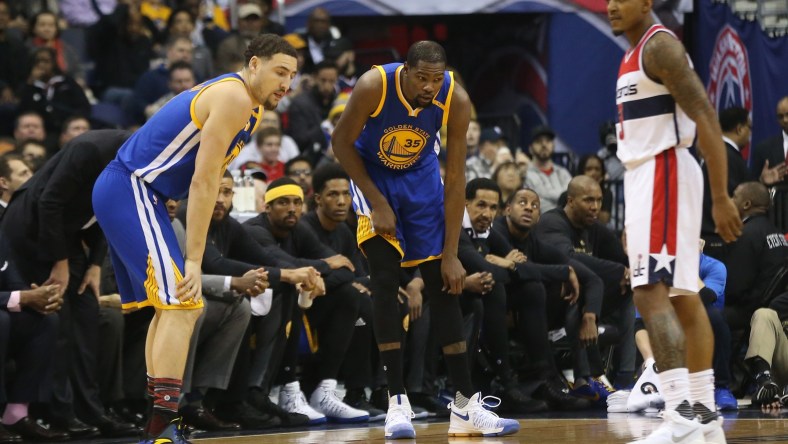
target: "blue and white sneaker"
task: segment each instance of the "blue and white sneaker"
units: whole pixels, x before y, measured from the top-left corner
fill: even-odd
[[[389,398],[389,407],[387,412],[384,430],[386,439],[415,439],[415,430],[411,422],[414,415],[409,402],[407,395],[399,394]]]
[[[184,433],[185,427],[180,418],[176,418],[156,437],[146,440],[140,441],[140,444],[163,444],[167,443],[178,444],[188,444],[192,443],[184,438]]]
[[[283,409],[288,412],[307,416],[309,420],[308,424],[313,425],[322,424],[326,423],[327,419],[323,413],[317,411],[309,405],[304,394],[300,389],[300,385],[298,381],[294,381],[283,385],[279,393],[279,406]]]
[[[518,420],[500,418],[487,408],[497,408],[500,404],[500,399],[492,396],[482,398],[480,393],[475,393],[464,408],[458,408],[453,401],[448,406],[451,411],[448,436],[482,436],[487,437],[502,436],[517,433],[520,428]],[[487,399],[497,402],[494,404],[486,404]]]

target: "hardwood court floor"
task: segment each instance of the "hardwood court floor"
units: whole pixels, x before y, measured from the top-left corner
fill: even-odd
[[[661,423],[659,418],[625,414],[623,415],[611,415],[607,418],[521,419],[521,431],[516,435],[497,438],[448,438],[447,433],[448,426],[447,422],[414,423],[416,430],[418,443],[459,443],[463,444],[480,443],[536,443],[540,444],[557,443],[567,444],[580,443],[607,443],[614,444],[625,443],[649,433]],[[382,425],[375,425],[352,428],[276,433],[257,435],[192,439],[196,443],[265,444],[356,443],[384,443]],[[730,417],[726,418],[725,428],[729,444],[738,444],[758,442],[777,443],[788,443],[788,422],[784,416],[768,417],[752,417],[754,418]],[[406,443],[414,441],[403,440],[398,442]]]

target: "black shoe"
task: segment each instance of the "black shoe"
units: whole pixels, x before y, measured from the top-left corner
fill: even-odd
[[[226,431],[241,430],[241,425],[237,423],[223,421],[215,416],[208,410],[201,406],[197,407],[186,405],[180,411],[183,418],[183,422],[188,425],[200,430],[211,431]]]
[[[498,391],[495,395],[501,399],[500,410],[503,412],[519,414],[534,413],[548,410],[548,406],[546,401],[534,399],[525,394],[516,383],[509,383]]]
[[[568,388],[558,381],[545,381],[533,394],[533,398],[542,400],[546,402],[551,410],[572,411],[589,409],[591,406],[591,402],[585,399],[575,397],[569,394]]]
[[[374,407],[380,410],[387,411],[388,407],[389,400],[388,389],[385,385],[377,388],[372,391],[369,401]]]
[[[117,418],[121,421],[133,424],[141,428],[145,426],[146,420],[144,411],[138,411],[129,401],[120,403],[116,403],[114,407],[109,408],[108,412],[111,417]]]
[[[218,406],[214,409],[214,415],[221,420],[240,424],[243,429],[263,429],[276,427],[281,425],[282,421],[276,416],[261,412],[245,401],[239,403],[225,404]]]
[[[428,411],[430,415],[439,418],[449,418],[450,412],[446,404],[442,403],[437,397],[422,393],[409,393],[408,398],[412,406],[418,406]]]
[[[46,428],[39,424],[28,416],[14,424],[4,426],[11,432],[20,435],[23,440],[36,441],[66,441],[70,439],[69,433],[57,430],[53,428],[51,429]]]
[[[60,420],[52,419],[51,424],[56,428],[65,431],[72,439],[75,438],[83,439],[95,437],[100,435],[100,432],[98,428],[84,423],[75,417],[64,420]]]
[[[0,426],[0,444],[13,443],[22,442],[22,437],[16,434],[10,432],[4,428],[5,427]]]
[[[281,421],[281,425],[285,427],[294,427],[309,425],[309,416],[298,413],[288,412],[272,401],[269,396],[259,389],[250,389],[247,398],[248,403],[261,412],[270,415],[277,417]]]
[[[760,378],[756,392],[752,397],[752,405],[758,407],[775,403],[780,402],[780,395],[781,395],[779,386],[769,377]]]
[[[102,436],[112,438],[138,436],[142,430],[134,424],[125,421],[110,411],[106,415],[98,418],[92,422],[92,425],[98,428]]]
[[[366,396],[365,389],[347,389],[343,402],[354,408],[369,412],[369,422],[375,422],[384,420],[386,418],[387,410],[378,409],[370,403]]]

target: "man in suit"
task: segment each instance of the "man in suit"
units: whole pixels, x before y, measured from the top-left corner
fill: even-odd
[[[772,219],[783,232],[788,231],[788,182],[785,177],[786,173],[786,159],[788,159],[788,95],[778,102],[776,114],[781,130],[781,134],[766,140],[755,146],[750,162],[750,167],[753,177],[757,177],[765,185],[769,187],[776,187],[776,192],[773,197],[774,207],[772,211]]]
[[[740,107],[731,107],[720,112],[719,119],[725,145],[728,163],[728,194],[732,196],[735,189],[740,184],[754,179],[747,167],[746,163],[740,151],[749,143],[752,123],[747,110]],[[702,166],[704,185],[703,212],[701,235],[705,242],[704,253],[717,259],[721,259],[724,242],[715,231],[715,225],[712,216],[712,206],[708,167],[705,161]]]
[[[8,205],[0,226],[9,243],[12,253],[24,282],[42,285],[57,284],[64,299],[64,307],[60,317],[60,338],[55,349],[55,378],[50,420],[54,425],[66,429],[73,438],[95,435],[101,432],[107,436],[120,436],[137,434],[137,427],[108,416],[100,400],[96,374],[98,342],[100,268],[107,250],[106,242],[95,220],[91,198],[94,181],[129,136],[129,132],[114,130],[92,131],[73,139],[16,192]],[[97,427],[87,425],[78,420],[74,406],[81,407],[80,416]],[[82,242],[87,245],[87,254]]]

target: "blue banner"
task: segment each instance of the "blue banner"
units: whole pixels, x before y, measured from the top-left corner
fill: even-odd
[[[788,95],[788,37],[770,38],[763,31],[758,22],[742,20],[733,13],[727,4],[713,3],[709,0],[700,0],[698,8],[697,45],[697,52],[693,58],[697,71],[707,88],[708,93],[718,112],[732,106],[741,106],[751,111],[753,126],[752,147],[765,139],[778,135],[780,131],[776,116],[776,106],[779,99]]]

